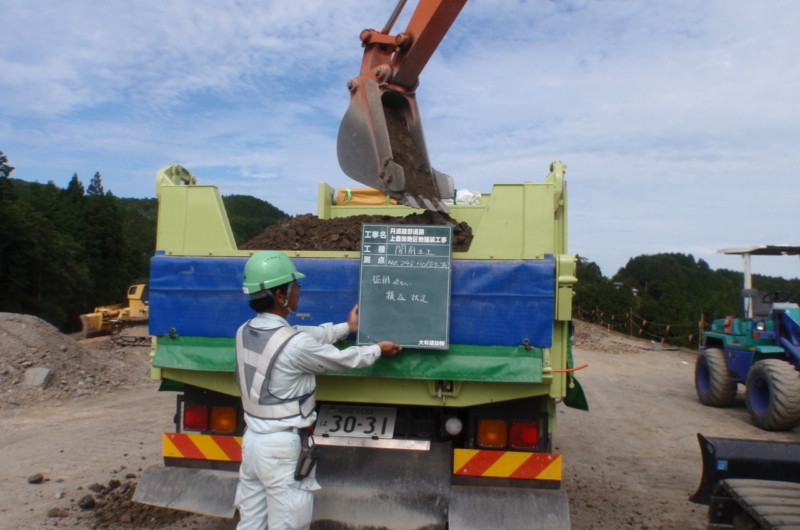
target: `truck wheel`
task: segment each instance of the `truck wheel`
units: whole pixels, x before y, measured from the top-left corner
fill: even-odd
[[[734,404],[736,396],[737,383],[731,380],[723,349],[710,348],[701,352],[697,360],[695,370],[695,384],[698,397],[701,403],[707,406],[722,407],[728,407]]]
[[[751,416],[753,424],[762,429],[770,431],[783,431],[793,429],[800,421],[800,373],[790,363],[775,359],[769,359],[755,363],[748,374],[747,383],[746,404]]]

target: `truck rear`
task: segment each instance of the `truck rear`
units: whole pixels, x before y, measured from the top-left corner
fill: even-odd
[[[553,451],[557,403],[564,400],[586,409],[586,402],[572,372],[570,337],[575,258],[567,253],[567,198],[563,164],[554,162],[542,183],[498,184],[475,205],[450,205],[453,219],[470,224],[475,235],[468,251],[452,253],[449,350],[407,349],[394,358],[382,358],[371,367],[316,377],[319,416],[341,424],[314,437],[322,452],[316,475],[323,488],[315,494],[314,528],[492,528],[569,529],[567,496],[560,488],[564,458]],[[186,171],[174,166],[161,171],[158,180],[159,214],[157,251],[150,268],[150,332],[153,337],[152,375],[165,391],[176,391],[174,415],[175,429],[162,436],[164,465],[146,469],[136,493],[136,501],[222,517],[233,517],[244,421],[235,375],[234,335],[238,327],[253,315],[241,290],[244,263],[254,251],[237,250],[218,188],[175,177]],[[359,299],[360,251],[283,250],[305,276],[299,310],[290,319],[291,324],[310,325],[342,321]],[[334,205],[334,188],[320,183],[317,215],[325,220],[365,214],[401,217],[421,211],[398,205]],[[364,436],[370,425],[384,432]]]

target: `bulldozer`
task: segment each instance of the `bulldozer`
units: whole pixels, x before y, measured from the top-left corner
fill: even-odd
[[[146,283],[129,286],[127,291],[128,307],[118,304],[95,307],[93,312],[80,315],[82,325],[81,340],[110,334],[113,342],[120,345],[147,345],[151,343],[148,326],[149,318],[149,287]]]

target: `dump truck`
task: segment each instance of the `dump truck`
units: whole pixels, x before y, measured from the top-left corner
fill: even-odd
[[[469,250],[447,254],[449,314],[435,323],[447,331],[447,340],[423,341],[392,358],[381,358],[371,367],[317,376],[318,430],[313,438],[321,451],[316,477],[323,488],[314,495],[313,529],[570,529],[568,499],[560,488],[564,457],[553,450],[558,402],[588,410],[571,358],[571,311],[577,259],[567,251],[567,192],[564,163],[553,162],[543,182],[496,184],[474,204],[445,204],[455,195],[453,179],[431,166],[416,100],[417,77],[467,0],[420,0],[404,32],[389,34],[406,0],[401,0],[383,30],[364,30],[359,37],[365,50],[360,74],[347,84],[351,99],[337,138],[338,163],[347,176],[389,197],[369,204],[334,200],[335,187],[319,184],[316,215],[323,221],[362,215],[405,217],[428,210],[470,225],[474,234]],[[245,422],[236,379],[235,332],[252,315],[241,287],[246,260],[257,250],[237,250],[218,188],[199,184],[189,171],[174,164],[157,175],[158,216],[157,251],[151,262],[151,334],[153,338],[152,378],[161,381],[161,390],[176,392],[173,430],[162,435],[164,464],[145,469],[135,494],[135,501],[217,516],[232,517]],[[365,242],[355,250],[282,250],[305,276],[299,310],[288,321],[295,326],[341,322],[360,298],[360,269],[370,256]],[[421,227],[399,235],[412,243]],[[372,313],[371,318],[392,325],[392,318]],[[361,307],[359,337],[368,315]]]
[[[744,284],[741,293],[743,304],[743,317],[731,315],[714,321],[710,331],[705,334],[703,346],[696,362],[695,385],[699,401],[707,406],[723,407],[732,406],[736,400],[738,384],[745,384],[745,401],[753,424],[764,430],[777,431],[789,430],[800,424],[800,326],[800,305],[789,300],[791,295],[783,291],[763,292],[752,288],[751,256],[800,256],[800,247],[780,245],[763,245],[751,247],[722,249],[719,253],[742,256],[744,264]]]
[[[314,528],[432,528],[486,528],[569,529],[568,497],[560,488],[564,458],[552,450],[557,429],[556,406],[561,400],[586,409],[585,399],[573,373],[570,339],[576,259],[567,252],[567,195],[563,164],[555,161],[543,183],[497,184],[474,205],[450,205],[453,219],[468,222],[475,234],[468,252],[453,252],[448,351],[407,348],[397,357],[381,359],[372,367],[317,376],[317,408],[338,407],[346,423],[378,411],[395,419],[392,431],[385,437],[314,436],[322,452],[316,476],[323,488],[315,494]],[[133,497],[140,502],[223,517],[233,517],[244,421],[236,380],[235,331],[253,315],[241,287],[245,262],[254,251],[237,250],[218,187],[198,185],[184,168],[169,167],[159,173],[157,251],[150,265],[150,330],[153,337],[152,377],[161,382],[161,391],[176,391],[175,409],[161,412],[174,417],[175,429],[162,435],[164,464],[147,468]],[[284,251],[305,275],[300,308],[290,320],[291,324],[310,325],[342,321],[359,299],[360,251]],[[421,211],[402,205],[335,205],[333,186],[319,184],[318,217],[324,220],[364,214],[400,217]]]
[[[111,340],[120,345],[150,345],[150,340],[148,328],[149,312],[149,290],[147,284],[137,284],[129,287],[127,291],[128,307],[118,304],[95,307],[93,312],[80,315],[82,326],[81,340],[104,335],[111,335]]]

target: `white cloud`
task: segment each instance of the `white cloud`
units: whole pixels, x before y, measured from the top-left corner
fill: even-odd
[[[771,3],[603,1],[558,2],[500,0],[469,2],[421,76],[418,97],[433,165],[457,178],[457,187],[489,191],[493,183],[543,179],[551,160],[563,160],[569,167],[572,250],[598,262],[611,275],[632,256],[657,252],[690,252],[717,267],[739,268],[729,257],[715,255],[716,248],[791,241],[800,216],[794,204],[794,172],[798,165],[800,67],[794,57],[800,41],[794,22],[800,14],[800,5],[787,1]],[[182,163],[206,183],[218,184],[223,193],[255,194],[294,214],[315,209],[317,181],[349,185],[336,164],[335,133],[349,101],[344,82],[358,74],[362,52],[356,36],[365,27],[381,28],[396,2],[337,1],[267,2],[87,2],[53,3],[13,0],[4,7],[4,36],[0,49],[0,113],[8,119],[0,125],[0,145],[17,168],[14,176],[66,184],[74,170],[87,178],[100,169],[108,187],[121,196],[152,196],[155,170],[171,163]],[[781,258],[782,265],[764,265],[784,275],[798,276],[796,262]],[[413,1],[394,29],[405,27]]]

